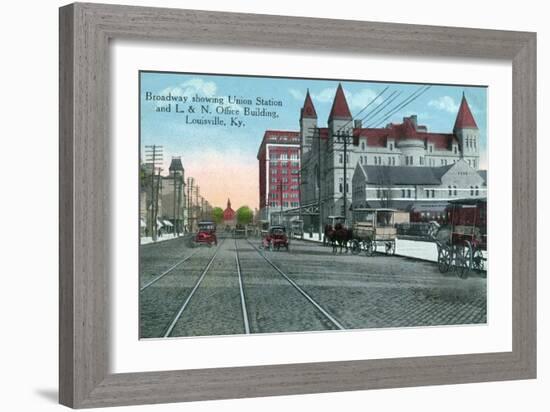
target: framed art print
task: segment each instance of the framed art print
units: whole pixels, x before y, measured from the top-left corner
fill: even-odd
[[[528,33],[73,3],[60,9],[61,224],[60,229],[60,401],[71,407],[88,407],[529,378],[535,377],[535,205],[535,165],[535,35]]]

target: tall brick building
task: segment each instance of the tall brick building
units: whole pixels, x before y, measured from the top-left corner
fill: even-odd
[[[271,220],[271,215],[275,211],[285,210],[300,207],[300,133],[296,131],[267,130],[260,145],[257,157],[259,164],[259,198],[260,220]]]

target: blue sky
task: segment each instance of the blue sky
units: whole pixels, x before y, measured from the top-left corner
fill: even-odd
[[[318,127],[326,127],[326,122],[334,96],[339,81],[193,74],[159,73],[141,72],[141,145],[156,144],[163,145],[166,162],[174,155],[181,156],[188,176],[205,175],[199,169],[212,161],[240,163],[244,169],[233,168],[234,172],[256,173],[256,157],[259,145],[266,129],[299,130],[299,113],[304,101],[306,90],[310,91],[318,116]],[[176,113],[156,112],[156,108],[166,104],[162,102],[145,101],[147,91],[157,95],[190,96],[228,97],[234,96],[254,99],[258,97],[283,101],[283,107],[265,109],[277,111],[279,117],[242,117],[246,124],[241,128],[185,124],[184,115]],[[487,120],[486,115],[487,91],[484,87],[433,85],[425,93],[386,120],[381,125],[391,122],[399,123],[405,115],[417,114],[419,124],[428,126],[428,131],[448,133],[452,131],[461,97],[464,92],[479,128],[481,137],[482,165],[486,164]],[[423,86],[418,84],[341,81],[353,117],[362,118],[392,93],[399,95],[388,107],[375,116],[362,122],[364,126],[376,125],[392,107]],[[234,194],[245,198],[235,200],[236,204],[245,203],[256,208],[257,201],[257,178],[253,178],[256,190],[256,194],[244,196],[241,191]],[[215,204],[232,194],[205,193]],[[368,109],[356,115],[387,86],[386,92]],[[205,178],[209,181],[215,176],[211,173]],[[229,178],[218,173],[217,179]],[[230,117],[221,115],[222,120]],[[239,107],[226,104],[234,109]]]

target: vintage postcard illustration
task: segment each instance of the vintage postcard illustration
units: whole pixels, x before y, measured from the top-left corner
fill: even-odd
[[[139,72],[140,156],[135,168],[139,175],[140,278],[139,287],[140,338],[153,338],[300,332],[332,330],[483,324],[487,323],[487,88],[483,86],[424,84],[336,79],[318,79],[143,71]]]

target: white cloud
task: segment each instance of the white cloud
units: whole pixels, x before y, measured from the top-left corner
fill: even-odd
[[[458,103],[456,103],[452,97],[448,96],[442,96],[437,99],[434,99],[428,102],[428,106],[436,108],[436,109],[446,111],[450,113],[456,113],[459,107]]]
[[[305,94],[300,91],[292,88],[288,90],[289,94],[295,99],[300,101],[305,99]]]
[[[366,88],[354,93],[345,90],[346,99],[351,109],[361,109],[376,97],[377,93],[370,89]],[[312,98],[314,103],[332,103],[336,92],[336,88],[326,88],[316,93],[310,92]],[[287,91],[293,98],[299,101],[303,101],[305,98],[305,94],[303,91],[292,88]]]
[[[376,92],[370,89],[366,88],[354,93],[346,93],[346,96],[351,109],[362,109],[368,104],[377,96]]]
[[[202,95],[211,96],[215,94],[217,90],[217,86],[214,82],[210,81],[205,81],[200,78],[193,78],[181,84],[182,87],[186,89],[184,90],[189,93],[198,93]]]
[[[334,98],[336,92],[336,88],[325,88],[318,93],[312,94],[312,98],[316,101],[321,103],[332,102]]]

